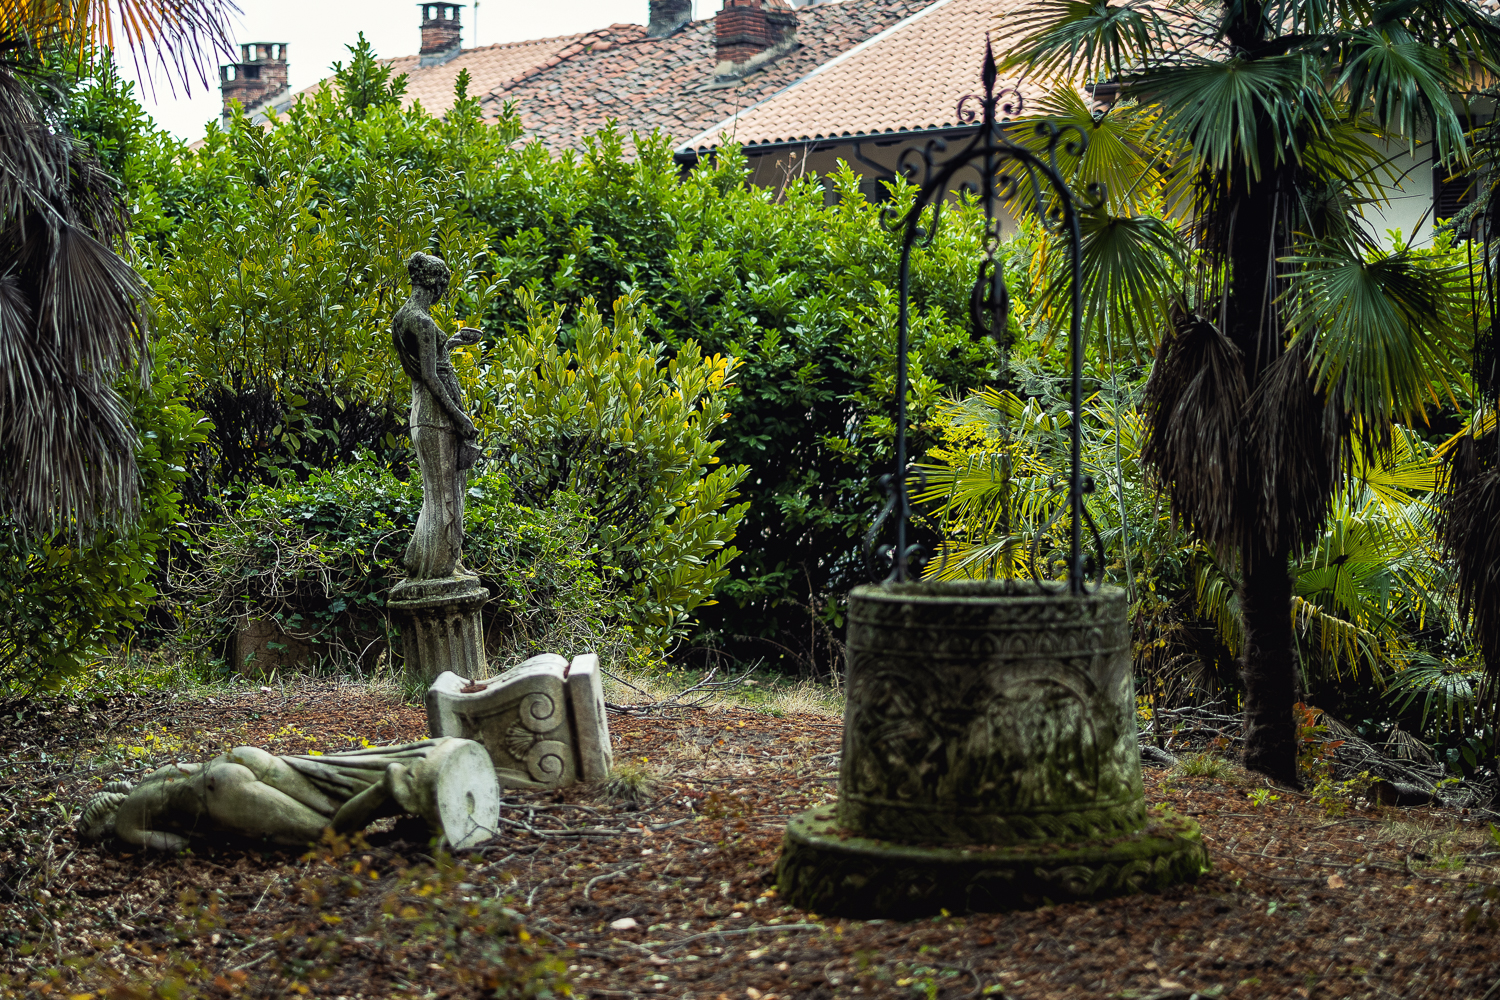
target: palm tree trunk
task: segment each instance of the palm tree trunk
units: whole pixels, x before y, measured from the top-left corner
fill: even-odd
[[[1291,606],[1293,582],[1289,567],[1289,552],[1283,548],[1257,553],[1253,560],[1247,560],[1239,594],[1244,630],[1242,677],[1245,690],[1245,737],[1244,766],[1292,787],[1300,787],[1297,772],[1297,741],[1293,707],[1296,700],[1296,660],[1293,645]]]

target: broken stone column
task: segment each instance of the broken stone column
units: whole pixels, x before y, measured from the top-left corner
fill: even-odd
[[[602,781],[609,777],[613,761],[602,683],[602,675],[597,654],[590,653],[573,658],[566,679],[566,683],[580,778],[586,782]]]
[[[611,772],[612,754],[597,655],[585,654],[570,662],[554,654],[541,654],[486,680],[473,681],[452,671],[442,673],[430,686],[426,699],[431,734],[458,736],[481,743],[489,754],[502,785],[535,788],[563,787],[580,781],[601,781]]]

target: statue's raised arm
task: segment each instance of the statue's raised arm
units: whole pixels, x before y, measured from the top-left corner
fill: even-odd
[[[463,504],[466,470],[473,466],[480,454],[475,425],[464,409],[457,377],[448,356],[451,349],[478,341],[481,331],[465,327],[452,339],[445,336],[431,317],[430,309],[445,294],[451,277],[448,267],[440,258],[415,252],[407,264],[413,287],[410,297],[395,315],[392,331],[393,346],[412,387],[410,430],[423,481],[423,508],[404,560],[410,579],[437,579],[462,574]]]

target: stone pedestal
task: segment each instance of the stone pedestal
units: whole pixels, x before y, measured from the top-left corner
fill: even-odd
[[[403,580],[393,588],[386,606],[402,619],[406,671],[427,684],[446,670],[466,677],[480,676],[487,672],[483,641],[481,609],[490,596],[475,575],[464,574],[435,579]]]
[[[862,587],[851,593],[848,631],[847,698],[838,806],[810,811],[790,823],[777,879],[783,899],[817,913],[904,917],[957,909],[992,910],[1067,899],[1091,899],[1195,878],[1207,859],[1195,824],[1166,814],[1147,814],[1139,759],[1125,594],[1115,587],[1082,598],[1043,591],[1027,580]]]
[[[431,685],[426,696],[430,733],[434,736],[456,736],[483,744],[503,785],[513,787],[562,787],[583,781],[599,781],[608,777],[613,762],[597,657],[588,653],[570,662],[554,654],[541,654],[492,678],[473,681],[450,671],[440,675]]]

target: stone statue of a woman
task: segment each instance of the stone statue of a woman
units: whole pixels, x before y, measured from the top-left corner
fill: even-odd
[[[413,292],[394,317],[392,334],[395,350],[412,387],[410,430],[423,482],[423,503],[416,528],[403,557],[409,580],[439,579],[464,574],[461,557],[466,470],[473,466],[480,454],[476,428],[464,408],[456,375],[448,356],[454,348],[478,342],[482,331],[466,327],[448,339],[429,315],[431,307],[447,292],[451,273],[443,259],[415,252],[407,262]]]

